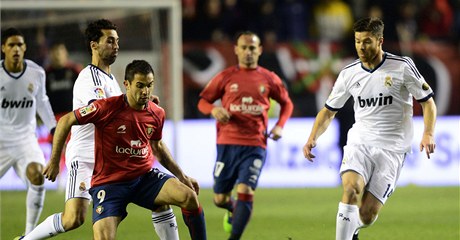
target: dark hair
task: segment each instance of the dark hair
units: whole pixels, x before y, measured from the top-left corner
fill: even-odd
[[[129,81],[131,83],[134,78],[135,73],[136,74],[139,74],[146,75],[150,73],[154,74],[154,71],[150,64],[147,61],[143,60],[134,60],[126,66],[125,74],[125,78],[124,79]]]
[[[92,40],[93,41],[98,42],[99,40],[103,35],[102,30],[104,29],[117,30],[117,26],[110,21],[106,19],[100,19],[93,22],[89,23],[85,31],[86,41],[87,48],[90,54],[92,53],[90,44]]]
[[[354,23],[353,27],[353,31],[356,32],[371,32],[373,36],[379,37],[377,38],[383,37],[384,25],[383,21],[379,18],[375,17],[367,17],[369,18],[364,18],[359,20]]]
[[[243,31],[241,31],[236,34],[235,37],[234,42],[237,44],[239,38],[244,35],[250,35],[255,36],[259,39],[260,45],[261,43],[261,38],[254,32],[247,30]]]
[[[19,30],[15,28],[8,28],[2,32],[1,39],[1,43],[2,45],[5,44],[8,38],[14,36],[20,36],[24,38],[25,38],[23,33]]]

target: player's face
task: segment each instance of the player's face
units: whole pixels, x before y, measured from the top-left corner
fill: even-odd
[[[260,44],[260,40],[257,36],[253,35],[241,35],[237,41],[237,44],[234,49],[235,53],[237,56],[239,64],[242,67],[249,68],[253,68],[257,67],[258,63],[258,59],[262,52],[262,48]]]
[[[22,62],[24,57],[24,54],[26,50],[26,45],[23,37],[21,36],[10,36],[6,41],[4,45],[2,45],[2,51],[5,55],[5,61],[7,61],[14,64]]]
[[[371,32],[355,32],[355,46],[357,53],[358,56],[361,61],[365,63],[372,63],[376,60],[378,55],[380,54],[383,41],[383,38],[379,38],[371,34]]]
[[[114,63],[117,57],[119,49],[119,38],[117,32],[117,31],[110,29],[104,29],[102,30],[103,36],[101,36],[98,43],[97,44],[97,52],[100,60],[107,66],[108,66]]]
[[[126,88],[128,97],[132,103],[130,103],[131,106],[135,105],[134,109],[143,109],[145,105],[150,99],[151,94],[154,88],[154,76],[152,72],[146,75],[142,74],[135,74],[133,79],[131,83],[125,81]]]

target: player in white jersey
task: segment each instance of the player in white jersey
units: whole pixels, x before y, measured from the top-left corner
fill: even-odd
[[[0,62],[0,175],[0,179],[12,166],[18,176],[23,180],[27,187],[26,208],[26,224],[25,233],[30,232],[38,222],[43,206],[45,196],[44,179],[42,172],[45,161],[44,155],[39,145],[36,135],[36,118],[37,112],[47,128],[53,131],[56,126],[56,122],[46,91],[44,69],[33,62],[24,58],[26,47],[24,36],[20,31],[14,28],[9,28],[2,33],[1,46],[5,59]]]
[[[345,67],[340,73],[325,106],[318,114],[307,142],[303,148],[303,153],[308,160],[313,161],[312,148],[316,147],[316,142],[319,137],[327,128],[338,110],[342,108],[350,96],[354,98],[355,123],[348,133],[347,144],[344,148],[344,155],[340,169],[342,181],[343,192],[336,220],[336,240],[358,239],[358,230],[374,223],[380,210],[394,190],[407,153],[411,151],[410,145],[413,135],[412,120],[413,112],[412,97],[416,99],[423,107],[424,127],[423,136],[420,145],[420,151],[425,149],[428,159],[435,149],[434,134],[436,115],[436,108],[433,98],[433,92],[410,58],[393,55],[382,50],[384,24],[379,18],[366,18],[357,21],[354,25],[355,45],[359,60]]]
[[[19,239],[44,239],[77,228],[83,224],[91,198],[89,191],[94,165],[94,124],[89,124],[78,126],[73,126],[70,139],[66,149],[66,165],[69,172],[67,181],[65,210],[61,213],[53,214],[40,224],[29,234]],[[111,66],[115,61],[118,54],[119,47],[118,43],[119,39],[116,25],[105,19],[100,19],[89,24],[85,32],[88,49],[92,57],[92,62],[81,71],[74,85],[73,94],[73,110],[87,105],[93,101],[104,98],[121,95],[121,90],[117,81],[111,73]],[[162,239],[179,239],[176,218],[170,206],[165,206],[156,212],[152,212],[152,221],[158,236]],[[49,162],[43,173],[49,173],[55,176],[59,173],[59,162]]]

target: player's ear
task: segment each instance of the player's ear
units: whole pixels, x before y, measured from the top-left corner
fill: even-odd
[[[124,82],[123,83],[126,89],[127,91],[129,87],[129,81],[128,80],[124,80]]]
[[[96,48],[98,43],[94,41],[91,41],[90,44],[90,46],[92,50]]]

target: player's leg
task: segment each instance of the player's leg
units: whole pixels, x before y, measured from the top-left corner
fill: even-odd
[[[362,193],[364,189],[365,185],[363,178],[361,175],[353,171],[347,171],[342,174],[342,182],[343,192],[341,201],[339,204],[338,211],[336,219],[336,240],[347,240],[352,239],[353,235],[358,228],[362,225],[361,222],[359,212],[358,202]]]
[[[367,227],[373,224],[376,220],[381,209],[385,203],[392,194],[396,188],[397,181],[403,166],[405,155],[404,153],[397,153],[377,148],[373,148],[373,156],[372,160],[375,167],[372,177],[367,185],[361,201],[360,211],[360,215],[363,225],[362,227]]]
[[[169,205],[167,204],[178,206],[181,208],[183,218],[185,223],[189,229],[189,232],[192,240],[202,240],[206,239],[206,227],[203,209],[199,203],[197,194],[190,188],[181,182],[176,178],[165,179],[165,182],[160,186],[153,186],[150,188],[158,188],[162,189],[156,195],[154,203],[156,205]]]
[[[136,186],[139,181],[136,179],[129,182],[115,183],[97,186],[90,188],[89,192],[92,197],[93,203],[92,213],[93,231],[93,238],[96,240],[101,239],[108,240],[115,239],[118,225],[127,215],[126,209],[132,197],[137,194],[142,194],[137,192]]]
[[[178,240],[179,238],[178,227],[175,215],[172,209],[169,205],[165,205],[153,211],[152,212],[152,222],[156,233],[161,240]]]
[[[235,184],[237,180],[238,173],[237,169],[238,165],[237,162],[238,158],[233,145],[227,145],[217,144],[217,156],[213,171],[214,181],[213,189],[214,193],[213,202],[217,207],[222,208],[226,210],[224,217],[223,227],[226,232],[231,233],[232,229],[233,215],[233,211],[235,206],[236,200],[232,196],[232,191]]]
[[[266,152],[264,148],[251,146],[234,146],[234,151],[236,154],[236,160],[234,161],[238,163],[237,175],[238,173],[237,185],[236,189],[237,197],[233,214],[232,231],[229,239],[240,239],[251,217],[253,209],[253,198],[263,166],[265,162]]]
[[[93,239],[96,240],[112,240],[116,239],[116,235],[117,229],[118,226],[121,221],[121,217],[117,217],[113,216],[114,217],[108,217],[101,219],[97,221],[93,224]]]
[[[241,183],[237,185],[237,198],[233,212],[232,219],[232,226],[231,235],[229,239],[233,240],[240,239],[249,221],[252,214],[253,208],[253,200],[254,192],[251,187],[245,184]]]
[[[25,143],[18,147],[17,152],[17,161],[14,166],[14,168],[19,177],[25,182],[27,187],[26,206],[26,227],[25,232],[26,234],[33,230],[38,222],[40,215],[42,211],[45,197],[44,178],[42,172],[45,161],[43,153],[35,137],[29,137]]]
[[[91,197],[88,191],[91,179],[92,171],[94,164],[85,162],[73,161],[67,166],[69,170],[66,188],[66,200],[64,211],[49,216],[32,231],[24,237],[24,240],[33,239],[45,239],[77,228],[83,224],[86,217]]]
[[[336,240],[343,239],[347,240],[352,239],[353,235],[362,225],[362,224],[359,214],[359,205],[367,183],[372,175],[373,168],[371,156],[373,155],[371,148],[361,145],[348,145],[344,147],[344,154],[341,166],[340,167],[340,172],[342,179],[342,186],[343,190],[341,202],[339,204],[336,220]]]

